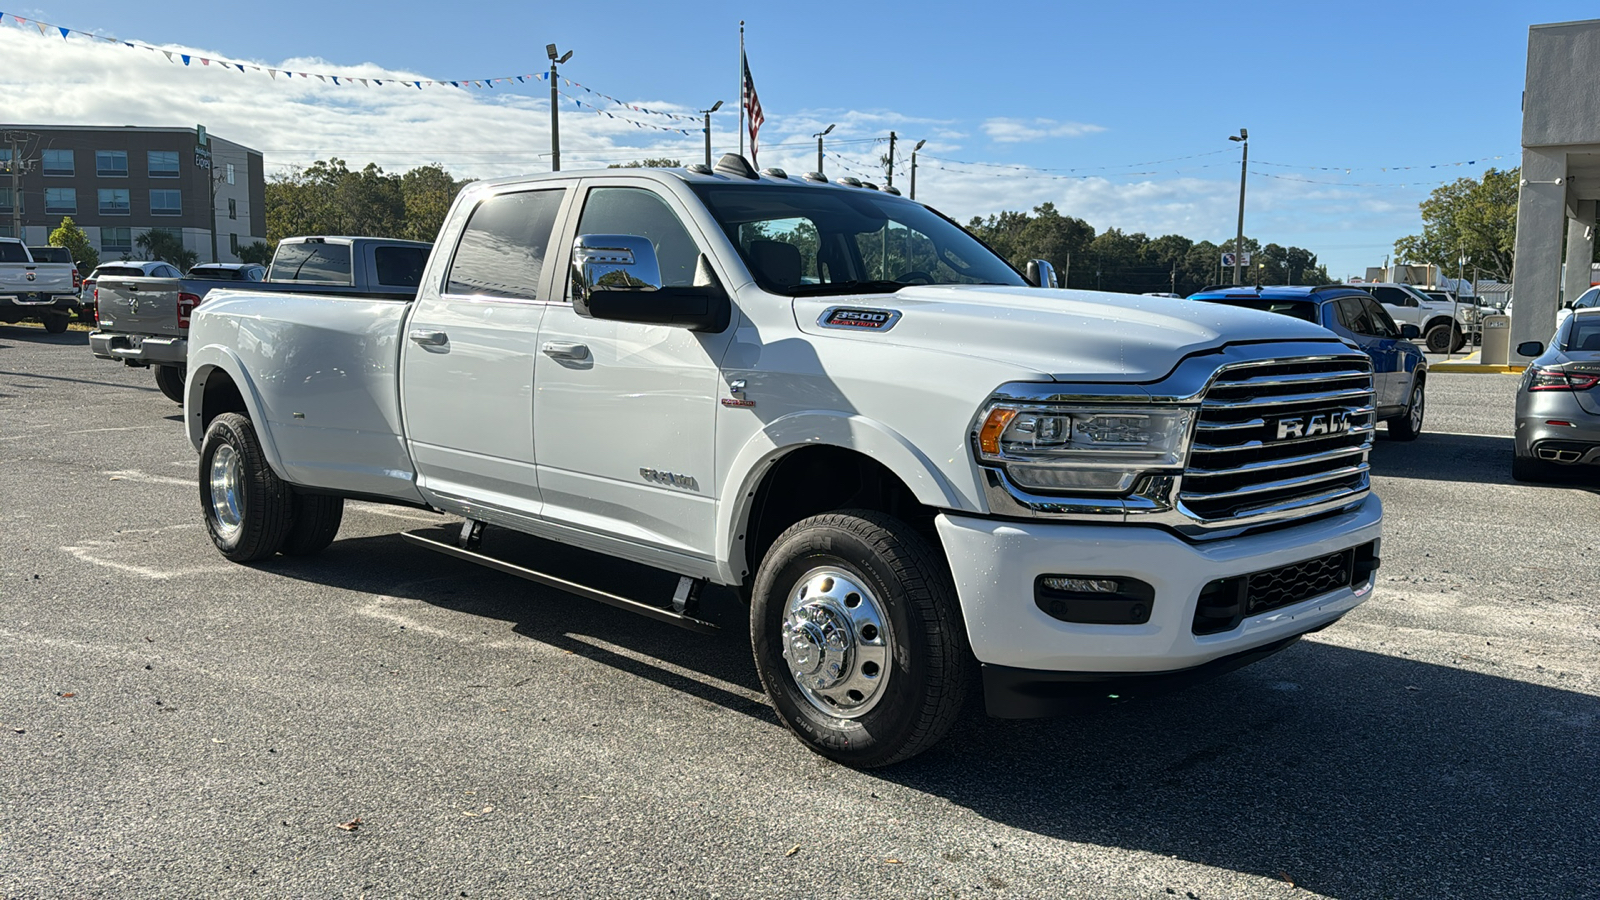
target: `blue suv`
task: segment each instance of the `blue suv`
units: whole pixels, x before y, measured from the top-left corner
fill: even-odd
[[[1376,417],[1387,422],[1390,438],[1413,440],[1422,432],[1425,404],[1426,360],[1421,350],[1410,341],[1421,336],[1415,324],[1397,325],[1386,310],[1368,293],[1348,286],[1331,285],[1311,287],[1252,287],[1238,286],[1208,287],[1188,299],[1256,309],[1286,315],[1319,324],[1359,347],[1372,358]]]

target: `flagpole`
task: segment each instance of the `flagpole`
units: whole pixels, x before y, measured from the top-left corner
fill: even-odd
[[[739,156],[744,156],[745,119],[746,104],[744,70],[746,66],[745,57],[745,35],[744,30],[745,22],[740,20],[740,54],[741,58],[739,78],[740,82],[739,95],[740,99],[739,106]]]

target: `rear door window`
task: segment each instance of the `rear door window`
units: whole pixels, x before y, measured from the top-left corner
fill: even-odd
[[[446,281],[445,292],[452,294],[531,300],[543,299],[542,275],[552,232],[565,192],[563,188],[500,194],[484,200],[474,209],[455,250]]]
[[[415,287],[419,285],[428,254],[429,248],[402,246],[379,246],[374,249],[374,260],[378,283],[382,285],[395,286]]]
[[[313,283],[347,285],[351,284],[350,248],[348,244],[316,242],[281,244],[274,258],[270,278],[274,281],[293,281]]]

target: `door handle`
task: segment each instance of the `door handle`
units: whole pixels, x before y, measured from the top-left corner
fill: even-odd
[[[551,341],[543,344],[542,352],[553,358],[579,360],[588,358],[589,350],[587,346],[581,343],[561,341]]]
[[[409,339],[423,346],[442,346],[447,344],[447,333],[440,331],[413,330],[409,332]]]

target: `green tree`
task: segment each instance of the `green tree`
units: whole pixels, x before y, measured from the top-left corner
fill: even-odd
[[[645,158],[645,159],[619,164],[610,164],[607,168],[678,168],[684,166],[681,161],[669,158]]]
[[[1394,245],[1396,259],[1414,263],[1430,263],[1440,266],[1442,271],[1455,272],[1462,253],[1467,257],[1466,269],[1477,268],[1499,281],[1510,282],[1513,270],[1517,205],[1521,169],[1501,170],[1490,168],[1484,171],[1481,181],[1465,178],[1438,187],[1420,206],[1423,223],[1423,233],[1400,238]]]
[[[274,252],[274,247],[266,242],[258,240],[240,248],[237,255],[240,261],[244,263],[255,263],[263,265],[269,264]]]
[[[1033,215],[1014,211],[1004,211],[987,218],[975,217],[968,223],[968,229],[1014,266],[1022,270],[1030,259],[1043,259],[1051,263],[1058,273],[1068,274],[1079,287],[1086,284],[1072,268],[1083,262],[1082,253],[1096,237],[1094,228],[1082,219],[1062,215],[1050,201],[1033,208]]]
[[[198,261],[197,254],[183,246],[182,238],[168,231],[152,229],[136,235],[135,244],[140,250],[140,258],[147,260],[161,260],[172,264],[182,271],[186,271]]]
[[[69,249],[81,272],[85,275],[99,265],[99,253],[93,246],[85,232],[77,226],[71,216],[62,219],[58,227],[51,232],[48,239],[50,245]]]
[[[458,181],[436,163],[399,174],[387,173],[373,163],[355,172],[337,157],[277,175],[266,184],[266,216],[269,248],[285,237],[304,235],[336,235],[404,238],[434,241],[453,200],[467,181]]]
[[[467,182],[455,180],[441,165],[433,164],[409,170],[400,176],[400,186],[406,221],[396,236],[413,240],[432,241],[436,239],[455,197]]]

